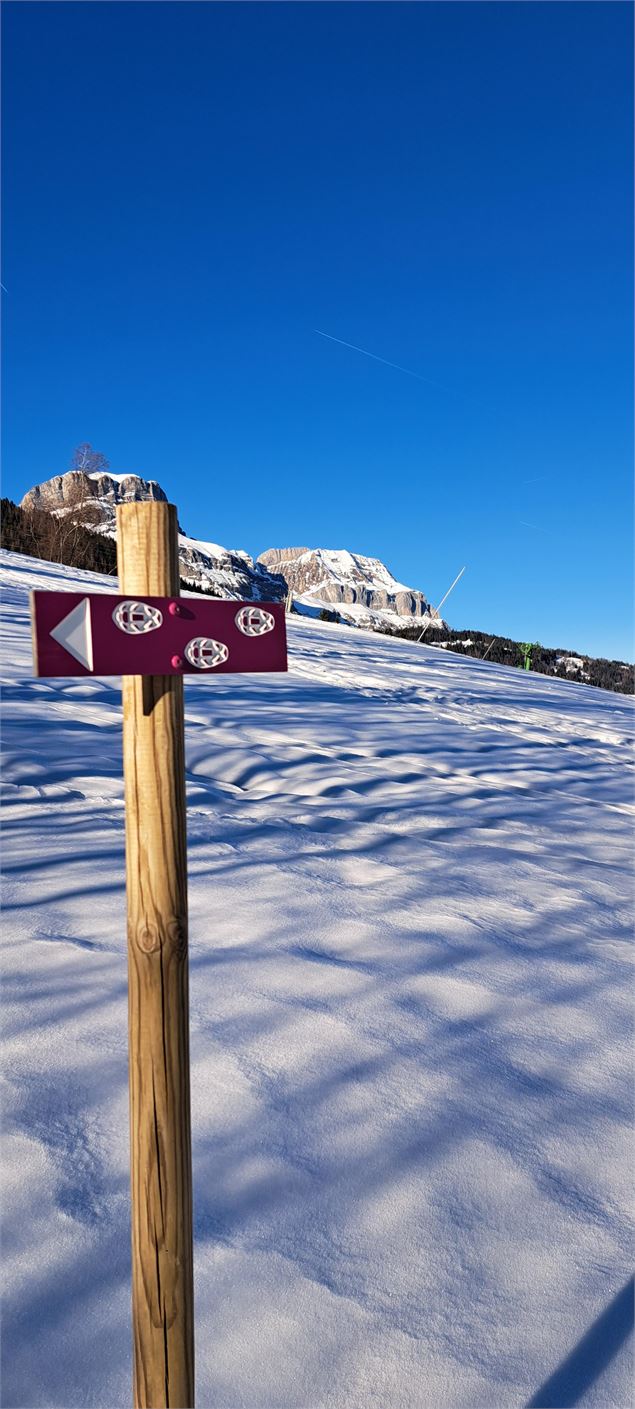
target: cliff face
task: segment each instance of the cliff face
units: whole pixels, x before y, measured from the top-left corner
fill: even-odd
[[[115,510],[117,504],[145,500],[167,501],[167,496],[155,480],[147,481],[136,475],[112,475],[108,472],[92,474],[77,470],[53,477],[29,490],[20,503],[23,509],[40,509],[52,512],[86,509],[86,514],[92,525],[102,530],[115,531]]]
[[[283,576],[291,590],[299,596],[310,597],[328,604],[357,605],[372,611],[387,612],[405,619],[431,617],[441,625],[441,620],[422,593],[398,582],[380,560],[342,550],[298,548],[270,549],[260,555],[258,562]]]
[[[261,601],[281,601],[287,596],[287,588],[283,577],[269,571],[244,552],[227,550],[219,545],[197,541],[180,534],[179,544],[180,571],[183,579],[194,586],[198,586],[220,597]]]
[[[136,475],[113,475],[108,472],[91,474],[80,471],[70,471],[39,484],[26,493],[20,504],[23,509],[41,509],[56,514],[74,513],[85,526],[107,537],[115,538],[116,532],[116,506],[122,503],[151,500],[167,502],[167,495],[156,481],[144,479]],[[253,561],[248,554],[238,551],[230,551],[219,545],[192,539],[180,532],[179,539],[180,576],[188,583],[216,596],[239,600],[281,601],[288,591],[284,580]]]

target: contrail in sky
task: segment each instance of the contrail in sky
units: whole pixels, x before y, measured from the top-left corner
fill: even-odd
[[[523,520],[517,520],[522,525],[541,532],[550,538],[555,539],[556,535],[549,530],[544,529],[541,525],[536,525]]]
[[[314,329],[313,331],[320,336],[356,351],[368,357],[392,368],[400,371],[430,385],[438,387],[440,389],[446,389],[439,384],[410,369],[401,366],[357,346],[349,343],[341,339],[328,334],[320,330]]]

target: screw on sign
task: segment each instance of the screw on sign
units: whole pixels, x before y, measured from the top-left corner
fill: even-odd
[[[162,502],[128,503],[117,508],[118,581],[123,595],[35,592],[31,596],[35,674],[44,676],[122,675],[128,931],[130,1120],[134,1401],[136,1409],[191,1409],[194,1404],[194,1347],[187,925],[187,895],[183,677],[187,673],[206,677],[231,672],[279,672],[287,669],[284,603],[268,603],[264,606],[213,599],[179,598],[178,525],[175,507]]]

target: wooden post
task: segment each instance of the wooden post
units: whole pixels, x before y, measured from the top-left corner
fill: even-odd
[[[123,746],[126,814],[126,865],[128,920],[130,1130],[131,1157],[132,1283],[135,1409],[191,1409],[194,1404],[194,1363],[186,849],[183,682],[179,676],[124,676],[123,681]],[[176,508],[160,501],[124,504],[117,509],[119,592],[127,597],[179,595],[178,528]]]

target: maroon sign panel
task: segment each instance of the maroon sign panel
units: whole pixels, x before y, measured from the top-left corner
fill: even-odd
[[[35,675],[42,676],[207,674],[287,671],[285,604],[185,598],[129,597],[107,594],[37,591],[31,593],[31,606]]]

